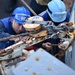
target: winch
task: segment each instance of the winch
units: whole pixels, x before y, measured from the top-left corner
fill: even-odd
[[[43,31],[41,30],[45,30],[49,33],[47,34],[51,34],[50,35],[57,32],[61,30],[63,31],[67,31],[72,32],[74,31],[74,29],[72,25],[74,24],[70,22],[68,23],[69,22],[63,23],[62,23],[59,25],[58,26],[54,25],[55,24],[51,21],[45,21],[41,18],[43,17],[37,16],[33,16],[35,17],[31,17],[27,20],[26,20],[24,25],[23,25],[26,30],[29,31],[33,31],[33,33]]]
[[[37,24],[32,22],[32,23],[25,22],[25,24],[23,25],[26,31],[32,34],[29,35],[35,37],[40,37],[48,35],[48,34],[47,30],[42,27],[42,24],[38,23]],[[40,22],[44,21],[42,17],[38,16],[35,16],[28,18],[28,21],[40,21]]]

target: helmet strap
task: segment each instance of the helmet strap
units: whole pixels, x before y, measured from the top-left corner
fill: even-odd
[[[51,11],[48,6],[47,8],[50,13],[51,15],[52,13]]]

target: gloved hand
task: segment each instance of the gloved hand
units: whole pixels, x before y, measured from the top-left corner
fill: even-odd
[[[12,40],[16,43],[20,41],[22,39],[19,37],[15,38],[11,38],[10,40]]]
[[[26,36],[21,39],[24,41],[28,41],[33,39],[33,38],[29,36]]]
[[[44,48],[49,51],[50,50],[52,50],[52,47],[50,42],[45,42],[47,43],[43,43],[42,46]]]

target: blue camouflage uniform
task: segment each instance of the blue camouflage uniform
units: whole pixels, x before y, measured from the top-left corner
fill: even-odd
[[[15,35],[16,34],[12,28],[11,19],[13,17],[7,17],[9,18],[5,18],[0,20],[0,38],[2,38],[7,37],[11,35]],[[5,48],[15,43],[13,40],[9,41],[9,40],[5,41],[0,42],[0,49],[1,49]]]

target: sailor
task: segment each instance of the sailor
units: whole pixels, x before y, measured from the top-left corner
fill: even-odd
[[[9,37],[7,36],[15,35],[20,33],[25,32],[25,28],[24,30],[23,25],[25,21],[25,19],[26,19],[30,17],[30,11],[26,8],[22,6],[20,7],[18,7],[13,11],[12,16],[5,18],[1,19],[0,22],[0,38]],[[6,48],[7,47],[13,44],[17,41],[19,41],[15,39],[17,38],[15,38],[12,40],[13,39],[9,40],[0,42],[0,49]]]
[[[69,22],[70,14],[66,11],[66,7],[64,3],[62,2],[64,1],[58,0],[53,0],[49,2],[47,6],[48,6],[47,10],[43,12],[40,14],[38,15],[42,16],[45,21],[52,21],[56,26],[60,24],[61,23],[65,22]],[[61,58],[60,56],[59,58],[61,60],[64,62],[65,62],[64,59],[64,51],[62,50],[57,46],[55,47],[50,44],[59,44],[61,40],[60,38],[50,38],[49,40],[43,43],[42,42],[42,47],[45,49],[50,53],[54,55],[58,54],[59,56],[62,54]]]

